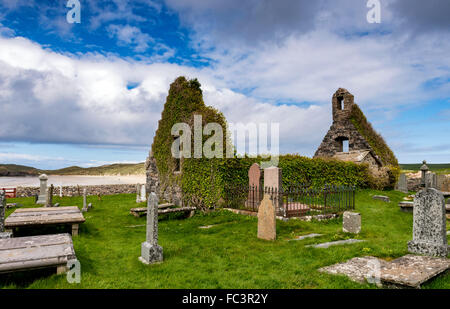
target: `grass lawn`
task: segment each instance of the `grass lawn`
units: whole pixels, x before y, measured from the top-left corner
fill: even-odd
[[[394,259],[407,253],[407,243],[412,237],[412,214],[401,212],[397,204],[406,195],[394,191],[384,192],[365,190],[357,193],[356,210],[362,214],[362,231],[360,235],[345,235],[342,231],[342,218],[324,222],[305,222],[294,220],[287,222],[277,221],[278,240],[273,242],[256,239],[257,219],[253,217],[238,215],[225,211],[219,211],[206,214],[199,213],[189,220],[176,215],[160,217],[159,232],[159,244],[164,248],[164,260],[162,264],[147,266],[138,261],[141,243],[145,240],[145,217],[137,218],[129,214],[129,209],[137,206],[134,194],[104,196],[102,201],[97,201],[97,197],[88,197],[88,203],[92,201],[94,208],[85,215],[86,222],[80,226],[80,235],[73,238],[77,257],[81,264],[81,284],[69,284],[64,275],[56,275],[54,269],[0,275],[0,288],[179,288],[183,289],[208,288],[374,288],[374,286],[355,283],[343,276],[335,276],[317,272],[318,268],[347,260],[357,256],[371,255],[388,259]],[[308,248],[304,245],[346,238],[364,239],[368,242],[322,249]],[[448,273],[423,286],[425,288],[450,288],[450,275]],[[82,197],[54,198],[63,206],[82,205]],[[320,238],[297,241],[286,241],[297,236],[310,233],[325,234]],[[7,201],[22,203],[26,207],[35,207],[33,198],[16,198]],[[371,200],[373,194],[389,195],[391,203]],[[209,229],[198,229],[207,225],[216,225]],[[7,215],[14,210],[9,209]]]

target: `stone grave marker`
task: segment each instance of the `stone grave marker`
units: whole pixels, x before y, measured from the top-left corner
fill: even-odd
[[[48,189],[46,202],[45,207],[53,207],[53,195],[54,187],[52,183]]]
[[[404,193],[408,193],[407,182],[407,178],[406,174],[402,173],[401,173],[398,180],[397,187],[397,191],[403,192]]]
[[[38,204],[46,204],[47,200],[47,184],[48,178],[46,174],[43,174],[39,176],[40,184],[40,190],[37,201],[35,202]]]
[[[259,207],[258,214],[258,226],[257,237],[261,239],[268,240],[276,240],[276,213],[274,205],[271,199],[269,194],[264,194],[264,198],[261,203]]]
[[[383,202],[388,202],[388,203],[390,202],[390,198],[387,196],[378,195],[374,195],[372,198],[372,199],[376,200],[385,201]]]
[[[277,167],[271,167],[264,169],[264,187],[270,189],[270,190],[274,189],[276,192],[280,192],[281,189],[282,191],[282,169]],[[273,198],[273,202],[277,211],[283,212],[284,211],[282,206],[282,200],[278,198],[278,194],[276,194]],[[286,216],[285,212],[283,216]]]
[[[343,231],[344,233],[348,233],[359,234],[361,230],[361,215],[358,213],[346,211],[343,215]]]
[[[86,212],[88,211],[87,200],[87,191],[85,187],[83,190],[83,205],[82,212]]]
[[[250,168],[248,172],[249,184],[249,188],[250,190],[248,195],[247,204],[248,206],[256,209],[259,203],[260,199],[260,194],[262,187],[262,172],[260,167],[258,163],[254,163]]]
[[[151,264],[161,262],[163,261],[163,248],[158,245],[158,197],[153,191],[149,196],[147,203],[147,216],[146,237],[146,241],[142,243],[141,248],[141,255],[139,258],[140,261],[145,264]]]
[[[8,232],[5,232],[5,217],[6,203],[6,199],[5,192],[2,190],[0,190],[0,239],[11,238],[12,233]]]
[[[446,213],[444,196],[437,190],[433,188],[426,188],[416,194],[414,201],[413,218],[413,240],[408,243],[408,251],[412,253],[433,256],[446,257],[448,253],[448,247],[446,233]]]
[[[140,203],[141,202],[140,193],[141,193],[140,188],[140,184],[136,184],[136,203]]]
[[[145,184],[142,184],[140,188],[140,198],[141,202],[145,202],[147,201],[146,194],[146,188]]]

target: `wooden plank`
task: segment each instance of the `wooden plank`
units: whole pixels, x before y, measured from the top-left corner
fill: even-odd
[[[55,235],[47,235],[4,239],[0,240],[0,272],[8,272],[36,268],[66,265],[68,260],[77,259],[74,250],[72,240],[69,234],[57,234]]]

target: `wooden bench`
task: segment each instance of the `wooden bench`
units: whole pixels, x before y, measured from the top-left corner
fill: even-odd
[[[175,205],[171,204],[163,204],[158,206],[158,213],[159,215],[164,214],[182,212],[190,212],[189,218],[190,216],[191,218],[194,214],[196,209],[195,207],[190,207],[170,208],[171,207]],[[146,215],[147,213],[147,208],[131,208],[130,213],[136,217],[140,217]],[[169,205],[171,206],[166,206]]]
[[[64,207],[51,207],[29,208],[16,209],[11,215],[9,215],[5,221],[5,229],[9,232],[13,232],[13,229],[23,227],[35,227],[47,225],[72,225],[72,236],[78,235],[79,224],[85,222],[85,219],[82,213],[77,206],[68,206]]]
[[[58,275],[67,271],[67,262],[71,260],[76,260],[76,257],[71,236],[68,234],[54,234],[52,235],[43,235],[39,236],[23,237],[4,239],[0,239],[0,273],[4,273],[51,267],[56,267]]]

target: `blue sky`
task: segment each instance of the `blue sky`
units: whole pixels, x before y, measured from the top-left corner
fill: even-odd
[[[450,5],[448,1],[381,0],[381,24],[368,24],[366,17],[368,10],[366,0],[271,1],[267,0],[210,0],[206,1],[182,0],[81,0],[81,24],[69,24],[66,19],[66,0],[0,0],[0,163],[26,164],[41,168],[59,168],[71,165],[92,166],[117,162],[143,162],[148,154],[170,83],[179,75],[198,78],[202,85],[205,102],[221,110],[230,123],[280,122],[280,152],[312,156],[331,124],[331,96],[340,87],[348,89],[373,125],[383,136],[402,163],[417,163],[425,159],[432,163],[450,163],[450,55]]]

